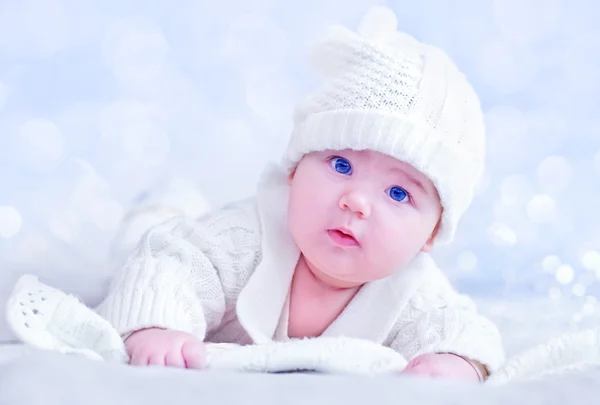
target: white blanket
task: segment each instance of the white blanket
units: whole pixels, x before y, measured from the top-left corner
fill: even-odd
[[[7,321],[15,335],[23,342],[36,348],[64,353],[81,355],[92,359],[118,363],[128,363],[128,357],[122,340],[109,323],[74,297],[44,284],[35,277],[26,275],[17,282],[7,304]],[[405,367],[406,361],[400,354],[388,348],[367,341],[345,338],[316,338],[258,345],[242,346],[227,344],[207,344],[208,368],[218,370],[264,372],[315,371],[325,373],[371,375],[397,373]],[[600,328],[562,336],[510,358],[504,366],[489,379],[486,384],[502,385],[515,380],[540,379],[555,375],[585,371],[600,366]]]
[[[28,346],[25,352],[2,365],[0,360],[0,404],[21,405],[114,405],[123,404],[132,405],[245,404],[268,405],[360,405],[370,404],[385,405],[435,405],[462,404],[511,405],[516,404],[539,405],[597,405],[600,397],[600,370],[579,374],[570,374],[539,381],[506,384],[499,387],[458,382],[412,378],[405,375],[390,375],[364,376],[315,373],[241,373],[237,372],[184,370],[167,367],[132,367],[105,361],[92,361],[80,356],[67,356],[51,351],[41,351]]]

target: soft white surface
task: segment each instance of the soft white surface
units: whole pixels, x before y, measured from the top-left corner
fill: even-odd
[[[307,374],[257,374],[185,371],[171,369],[147,368],[143,369],[60,355],[56,353],[31,351],[20,357],[6,360],[15,350],[1,348],[0,355],[5,360],[0,362],[0,402],[13,405],[62,404],[112,404],[121,403],[150,405],[168,403],[212,403],[235,404],[247,403],[268,404],[356,404],[375,403],[379,404],[416,403],[423,405],[448,404],[448,397],[455,404],[483,403],[497,405],[524,403],[529,405],[544,404],[596,404],[600,393],[600,370],[548,379],[540,382],[516,383],[498,387],[485,387],[463,383],[416,380],[404,377],[360,377]]]

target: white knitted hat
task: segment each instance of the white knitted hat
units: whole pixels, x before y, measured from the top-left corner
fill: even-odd
[[[477,184],[483,172],[485,133],[483,116],[477,96],[465,77],[441,50],[419,42],[411,36],[395,31],[384,37],[367,39],[342,27],[336,27],[314,47],[312,54],[316,68],[326,77],[324,85],[297,105],[294,118],[294,128],[288,148],[284,156],[284,165],[291,171],[306,153],[315,151],[348,149],[378,151],[410,164],[428,177],[436,187],[441,199],[443,210],[440,228],[435,243],[444,244],[452,240],[459,220],[470,204]]]

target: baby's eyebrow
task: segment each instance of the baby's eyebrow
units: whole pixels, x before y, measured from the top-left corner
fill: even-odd
[[[429,194],[422,182],[417,179],[416,178],[400,168],[394,167],[393,167],[389,170],[393,172],[398,172],[404,175],[408,180],[408,181],[421,190],[424,194]]]

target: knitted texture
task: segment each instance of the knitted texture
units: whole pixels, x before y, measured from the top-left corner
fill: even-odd
[[[501,339],[495,326],[478,313],[472,300],[466,296],[455,292],[437,268],[431,271],[439,274],[433,278],[434,283],[424,283],[411,298],[389,335],[389,346],[409,359],[428,353],[452,353],[470,359],[481,359],[481,353],[488,351],[488,354],[482,362],[491,370],[499,369],[503,361],[502,352],[490,348],[502,346]]]
[[[503,366],[500,370],[489,379],[489,383],[496,385],[501,385],[513,380],[539,380],[553,376],[558,376],[576,372],[582,372],[597,369],[600,365],[600,328],[580,330],[576,332],[564,334],[512,356]]]
[[[457,224],[471,202],[475,188],[483,174],[484,146],[484,120],[477,95],[465,77],[442,50],[419,42],[407,34],[396,32],[378,40],[368,40],[342,27],[336,27],[322,40],[317,43],[311,53],[315,67],[325,78],[323,85],[299,103],[295,111],[293,132],[283,160],[286,167],[291,171],[305,154],[315,151],[352,149],[377,151],[407,162],[430,178],[436,187],[444,209],[440,229],[435,242],[441,244],[450,242],[454,236]]]
[[[257,215],[250,215],[238,207],[235,211],[225,208],[214,215],[202,221],[179,217],[155,226],[144,236],[137,249],[113,280],[109,296],[95,309],[113,324],[123,337],[142,328],[157,327],[186,331],[204,339],[207,329],[213,329],[220,324],[225,313],[234,309],[237,295],[260,260],[260,239],[257,233],[258,225],[250,222]]]

